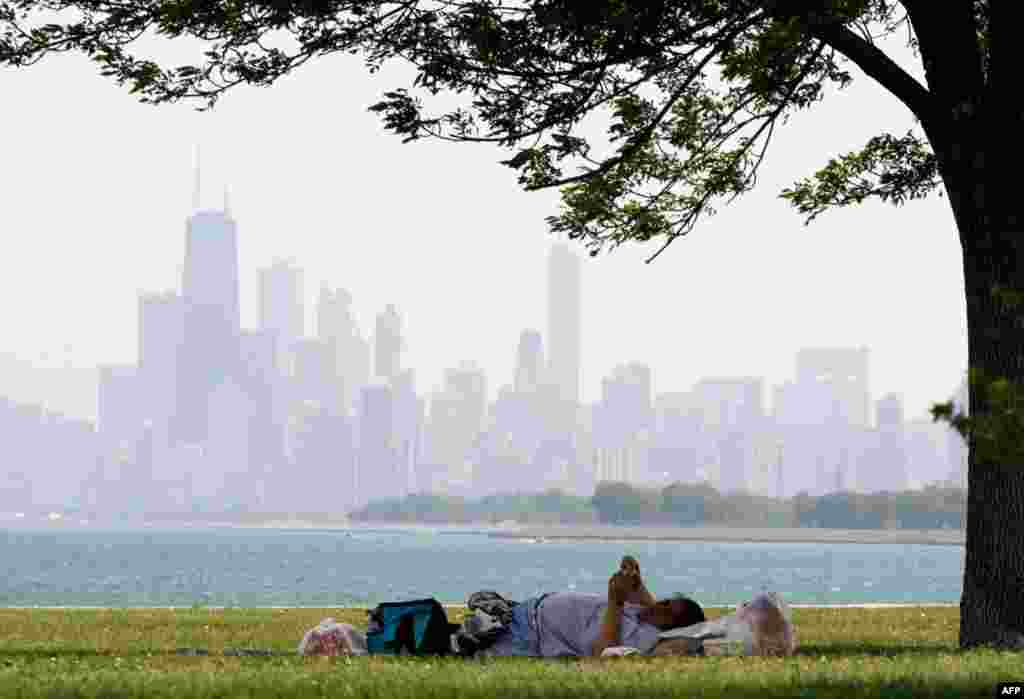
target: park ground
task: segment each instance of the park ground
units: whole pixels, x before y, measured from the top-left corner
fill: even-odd
[[[802,647],[794,658],[625,658],[551,660],[504,658],[483,661],[442,658],[301,658],[294,651],[303,634],[327,616],[365,628],[366,612],[360,609],[0,609],[0,697],[32,699],[39,697],[107,699],[142,697],[177,699],[331,697],[385,697],[389,699],[461,699],[500,696],[586,697],[683,696],[726,697],[930,697],[994,696],[998,682],[1024,681],[1024,654],[986,650],[960,652],[957,647],[958,608],[908,607],[883,609],[795,609],[793,613]],[[283,654],[269,657],[224,655],[233,649],[273,649]],[[206,648],[210,655],[180,655],[182,648]],[[451,621],[460,622],[465,609],[447,609]],[[724,613],[725,609],[708,609],[709,618]]]

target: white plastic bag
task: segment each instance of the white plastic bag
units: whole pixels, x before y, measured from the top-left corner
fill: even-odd
[[[350,624],[344,623],[338,623],[332,618],[328,618],[321,621],[318,626],[307,632],[299,644],[297,650],[300,655],[312,656],[368,655],[366,636],[360,631]]]
[[[687,627],[661,632],[659,638],[689,638],[701,640],[714,640],[706,648],[716,647],[727,654],[760,655],[792,655],[797,645],[795,629],[792,624],[790,609],[776,592],[764,592],[756,594],[753,599],[738,606],[735,613]]]

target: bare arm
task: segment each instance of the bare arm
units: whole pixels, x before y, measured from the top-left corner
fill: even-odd
[[[620,573],[616,573],[609,581],[608,596],[608,602],[605,610],[600,633],[592,645],[591,655],[598,658],[604,650],[609,647],[619,645],[620,641],[622,610],[624,606],[627,592],[627,587],[630,583],[628,579]]]

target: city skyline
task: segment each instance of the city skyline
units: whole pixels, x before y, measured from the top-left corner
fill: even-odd
[[[356,58],[328,57],[270,90],[242,88],[209,113],[195,113],[190,105],[147,107],[101,77],[85,58],[58,56],[31,71],[2,70],[0,83],[15,106],[5,117],[23,135],[4,155],[12,165],[0,176],[8,228],[19,231],[0,282],[0,305],[8,321],[4,351],[42,368],[136,362],[135,306],[139,292],[173,289],[181,274],[181,216],[194,193],[188,185],[194,143],[203,143],[205,203],[221,197],[220,185],[231,184],[233,215],[246,229],[239,243],[242,325],[255,328],[258,315],[256,270],[289,256],[306,271],[305,324],[311,328],[315,291],[324,282],[354,294],[353,313],[363,333],[387,302],[400,308],[411,340],[406,363],[417,368],[421,388],[441,385],[446,366],[472,357],[488,371],[490,391],[513,381],[509,349],[525,326],[545,330],[544,261],[551,240],[543,220],[558,209],[557,192],[523,193],[498,161],[508,154],[499,149],[440,144],[403,145],[364,110],[386,89],[404,84],[411,71],[397,64],[369,77]],[[947,201],[936,196],[898,208],[876,203],[830,212],[809,227],[776,193],[879,131],[913,126],[911,117],[852,66],[856,79],[848,91],[830,93],[813,115],[797,115],[778,135],[755,190],[678,242],[652,265],[642,264],[658,243],[627,245],[583,263],[581,399],[596,401],[602,377],[621,360],[648,362],[658,391],[686,390],[703,377],[757,375],[776,386],[792,377],[792,355],[801,347],[869,346],[873,352],[872,396],[894,391],[904,395],[907,416],[917,417],[956,388],[966,363],[965,322],[959,269],[959,250]],[[872,106],[837,137],[824,126],[854,101]],[[92,106],[79,116],[93,139],[77,139],[55,117],[84,102]],[[921,70],[900,40],[888,39],[885,48],[914,74]],[[343,97],[320,89],[342,80],[348,87]],[[281,121],[302,119],[303,129],[280,130]]]
[[[104,371],[124,372],[126,366],[145,367],[147,345],[152,353],[160,353],[159,339],[145,333],[143,307],[182,303],[190,287],[215,282],[219,265],[227,264],[232,271],[225,281],[228,286],[198,290],[228,307],[228,334],[257,333],[268,330],[279,334],[275,354],[278,362],[296,372],[304,340],[335,340],[348,333],[366,345],[369,366],[363,368],[370,383],[393,380],[405,364],[398,356],[409,346],[401,325],[407,320],[394,303],[388,303],[361,326],[351,313],[352,289],[340,287],[333,291],[325,280],[316,292],[305,286],[305,270],[290,257],[277,257],[267,266],[256,269],[259,295],[259,317],[253,325],[242,324],[238,298],[243,295],[237,270],[238,246],[237,220],[233,218],[226,184],[221,208],[202,207],[200,150],[197,146],[193,172],[192,210],[186,217],[185,256],[180,283],[173,288],[141,290],[138,295],[139,315],[138,351],[134,363],[103,362],[95,368],[98,382]],[[595,406],[602,397],[581,401],[583,383],[578,380],[584,351],[581,347],[579,321],[582,293],[581,257],[565,240],[555,239],[550,242],[545,268],[545,315],[530,326],[520,330],[517,352],[509,361],[511,380],[498,383],[485,368],[483,372],[488,379],[485,400],[489,403],[499,398],[502,388],[520,388],[524,352],[535,353],[534,388],[549,382],[562,400]],[[656,373],[646,361],[624,357],[617,360],[597,380],[601,394],[607,395],[607,381],[634,367],[644,367],[649,398],[689,392],[698,394],[706,383],[742,381],[750,374],[699,376],[691,386],[659,387],[653,377]],[[781,409],[786,388],[815,371],[800,368],[801,355],[810,353],[827,365],[831,356],[853,349],[840,347],[796,347],[792,374],[777,384],[768,384],[763,405],[768,413]],[[859,346],[855,350],[862,355],[862,393],[854,423],[873,427],[873,405],[881,400],[898,398],[903,411],[904,397],[900,391],[884,387],[873,391],[868,378],[869,347]],[[444,389],[446,377],[467,361],[475,365],[475,358],[451,355],[438,385],[421,387],[419,394],[428,395]],[[222,228],[230,235],[225,244],[193,232],[194,226],[202,234]],[[345,328],[329,328],[331,313],[343,313]],[[194,253],[196,242],[209,247],[205,260]],[[906,415],[909,421],[919,420],[927,415]],[[351,396],[345,404],[357,413]],[[380,334],[386,330],[389,338],[384,342]],[[191,270],[198,265],[203,275]],[[552,354],[552,343],[560,348]],[[97,408],[100,402],[97,382]],[[754,377],[763,383],[766,377]]]
[[[771,387],[772,405],[767,404],[763,377],[703,377],[688,391],[656,392],[649,363],[621,359],[602,379],[600,401],[580,402],[581,310],[585,307],[580,259],[564,241],[552,242],[545,268],[548,344],[535,328],[523,328],[513,349],[514,383],[501,385],[493,402],[486,370],[471,359],[450,360],[441,386],[418,393],[415,368],[403,362],[408,336],[396,305],[386,304],[365,340],[351,313],[352,292],[323,284],[315,308],[316,328],[305,325],[304,269],[283,259],[258,270],[260,314],[257,328],[242,327],[240,306],[239,245],[245,230],[233,216],[226,192],[222,209],[198,208],[201,173],[197,157],[193,207],[186,219],[180,291],[147,291],[138,295],[138,361],[100,366],[97,424],[65,417],[45,405],[0,399],[0,425],[18,458],[5,474],[6,506],[42,499],[95,510],[140,512],[190,508],[202,503],[251,508],[332,510],[417,492],[477,495],[550,487],[581,495],[605,480],[634,485],[709,482],[724,493],[753,492],[781,497],[851,489],[862,492],[899,491],[934,482],[963,482],[967,447],[950,428],[922,420],[903,421],[903,399],[891,392],[874,401],[870,390],[871,354],[866,347],[800,348],[791,379]]]

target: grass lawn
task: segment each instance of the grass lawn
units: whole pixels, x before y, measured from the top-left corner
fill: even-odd
[[[905,608],[901,609],[796,609],[793,616],[802,645],[797,657],[786,659],[736,658],[622,658],[553,660],[502,658],[485,661],[418,658],[366,658],[235,657],[222,655],[224,648],[264,648],[293,652],[305,631],[327,616],[365,627],[365,610],[341,609],[253,610],[26,610],[0,609],[0,696],[4,699],[47,697],[166,697],[170,699],[238,697],[376,697],[420,699],[507,696],[600,697],[704,696],[708,697],[993,696],[996,683],[1024,680],[1024,654],[984,650],[961,653],[956,648],[957,608]],[[186,657],[174,652],[181,647],[209,648],[210,656]],[[449,619],[460,622],[464,610],[450,610]],[[707,610],[712,618],[725,610]]]

